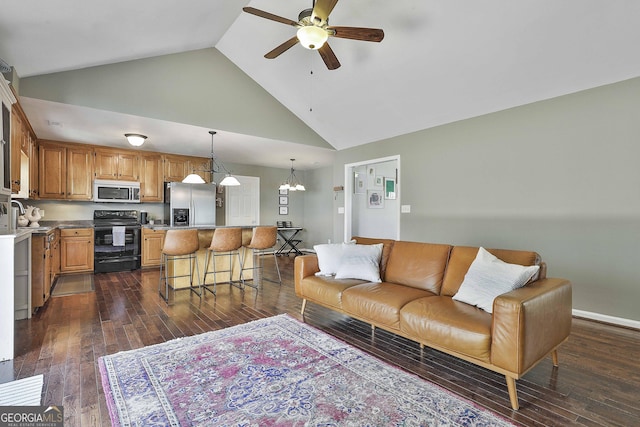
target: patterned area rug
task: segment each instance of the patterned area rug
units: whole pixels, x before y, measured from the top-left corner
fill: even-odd
[[[512,424],[426,381],[383,362],[287,315],[282,315],[228,328],[99,358],[103,386],[113,426],[303,426],[508,426]]]

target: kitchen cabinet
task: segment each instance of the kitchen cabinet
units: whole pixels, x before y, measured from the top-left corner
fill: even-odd
[[[189,168],[189,158],[185,156],[171,155],[164,155],[164,182],[181,182],[191,171]]]
[[[135,152],[122,152],[117,150],[105,149],[98,149],[96,148],[94,152],[94,174],[96,179],[104,179],[128,181],[140,181],[139,166],[139,155]]]
[[[64,229],[60,230],[60,257],[61,265],[60,267],[61,273],[78,272],[92,272],[94,268],[94,234],[92,228],[74,228],[70,229]]]
[[[29,148],[30,152],[29,159],[29,199],[37,199],[39,196],[39,160],[37,140],[34,134],[29,133]]]
[[[35,139],[35,134],[30,124],[19,103],[15,103],[13,107],[11,121],[11,189],[13,194],[19,194],[20,197],[27,198],[32,197],[31,188],[31,164],[32,146]]]
[[[80,144],[65,144],[40,141],[39,146],[39,199],[92,200],[93,163],[91,148]]]
[[[143,268],[148,267],[156,267],[160,265],[161,261],[161,254],[166,234],[166,230],[160,230],[143,227],[142,232],[142,256],[141,265]]]
[[[21,156],[22,152],[21,147],[23,143],[22,120],[19,114],[15,110],[15,105],[11,117],[11,190],[14,194],[19,193],[20,189],[21,169]]]
[[[140,168],[141,202],[162,202],[163,200],[164,185],[163,174],[163,160],[161,154],[152,153],[141,155]]]
[[[4,78],[0,78],[0,157],[0,194],[10,195],[11,191],[11,157],[10,153],[11,149],[10,145],[11,131],[11,117],[12,105],[16,102],[16,98]]]
[[[206,183],[212,182],[212,179],[210,171],[211,169],[211,160],[207,158],[195,157],[188,157],[188,174],[193,173],[198,175],[203,178]]]
[[[32,309],[34,310],[43,306],[50,296],[52,280],[52,270],[51,241],[54,235],[54,230],[44,235],[32,235],[32,251],[31,255],[32,261],[32,279],[31,283],[32,293]]]
[[[56,277],[60,275],[61,268],[60,245],[60,230],[56,228],[53,233],[53,241],[50,237],[50,251],[51,259],[50,282],[53,286]]]

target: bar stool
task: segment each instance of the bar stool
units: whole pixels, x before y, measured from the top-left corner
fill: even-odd
[[[196,253],[199,249],[198,230],[194,229],[176,230],[167,230],[161,254],[160,274],[158,290],[161,297],[168,303],[168,299],[169,287],[173,289],[175,296],[175,280],[171,286],[168,280],[183,277],[189,277],[189,287],[190,291],[195,293],[201,298],[202,292],[198,262]],[[189,270],[188,274],[177,274],[175,260],[189,260]],[[168,265],[169,261],[174,261],[173,269],[174,271],[172,276],[168,276]],[[198,292],[194,286],[194,264],[198,282],[197,286]],[[161,293],[163,279],[165,283],[165,295]]]
[[[282,284],[278,262],[274,249],[272,252],[279,280],[277,281],[265,278],[263,272],[263,255],[266,254],[268,249],[272,249],[277,240],[277,226],[259,226],[253,228],[253,232],[251,240],[249,244],[244,246],[248,249],[251,249],[254,263],[252,268],[243,268],[243,270],[253,270],[253,279],[248,279],[249,280],[253,280],[253,286],[246,283],[247,278],[243,281],[245,285],[256,288],[258,287],[255,280],[256,270],[260,270],[263,279],[274,283]],[[258,257],[258,264],[256,267],[256,257]]]
[[[213,234],[210,246],[207,248],[205,262],[203,283],[204,289],[215,295],[217,283],[217,273],[229,272],[229,284],[234,286],[233,273],[233,255],[236,253],[240,269],[239,281],[242,282],[242,261],[239,250],[242,246],[242,228],[216,228]],[[217,270],[215,257],[226,256],[229,258],[229,270]],[[207,274],[213,274],[213,291],[208,287],[212,284],[206,284]],[[209,271],[209,264],[213,259],[213,271]],[[237,286],[242,289],[242,286]]]

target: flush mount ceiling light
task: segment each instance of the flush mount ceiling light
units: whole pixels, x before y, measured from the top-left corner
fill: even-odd
[[[208,131],[211,136],[211,169],[199,169],[198,172],[204,172],[211,173],[212,179],[214,173],[224,173],[225,175],[219,185],[222,186],[238,186],[242,184],[230,173],[222,163],[216,162],[216,158],[214,153],[213,136],[218,132],[214,131]],[[205,180],[193,170],[193,173],[190,174],[181,181],[184,183],[189,183],[196,184],[205,183]]]
[[[286,181],[280,185],[279,190],[300,191],[304,191],[306,190],[304,186],[297,178],[294,172],[293,163],[295,159],[291,159],[291,169],[290,174]]]
[[[137,147],[143,145],[143,144],[147,138],[147,136],[140,134],[132,133],[128,133],[124,135],[127,139],[130,144]]]

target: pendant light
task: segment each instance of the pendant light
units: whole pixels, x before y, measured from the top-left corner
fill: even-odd
[[[219,184],[221,186],[238,186],[242,184],[230,173],[222,163],[216,162],[216,158],[214,153],[213,136],[218,132],[214,131],[209,131],[211,138],[211,168],[209,169],[197,170],[200,172],[210,172],[213,180],[213,174],[216,173],[224,172],[225,176]],[[205,183],[204,179],[200,175],[196,174],[195,170],[181,181],[184,183],[190,183],[194,184]]]
[[[294,171],[293,163],[296,159],[290,159],[291,163],[291,169],[290,174],[285,182],[280,185],[279,190],[298,191],[304,191],[306,190],[304,186],[297,178]]]

